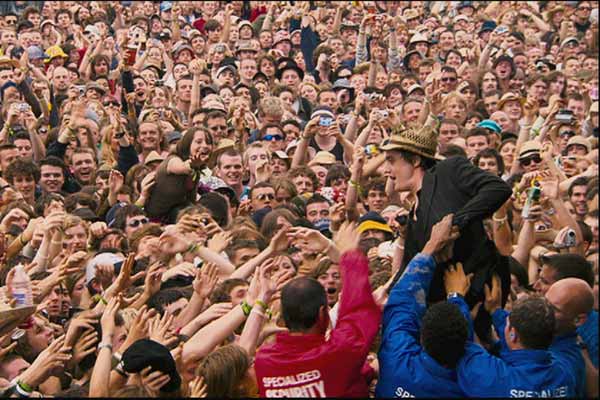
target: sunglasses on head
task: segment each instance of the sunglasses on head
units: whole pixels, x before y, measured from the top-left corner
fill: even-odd
[[[535,162],[537,164],[541,163],[541,158],[539,155],[535,155],[533,156],[524,158],[519,160],[522,165],[524,166],[528,166],[533,162]]]
[[[149,221],[149,219],[147,218],[143,218],[141,219],[137,219],[132,221],[128,223],[128,226],[134,228],[138,227],[138,226],[147,224]]]
[[[263,138],[263,140],[268,141],[279,141],[283,140],[283,137],[280,135],[265,135]]]

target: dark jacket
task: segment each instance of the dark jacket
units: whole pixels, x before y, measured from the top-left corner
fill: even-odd
[[[425,173],[421,189],[418,193],[418,207],[411,211],[407,229],[403,267],[424,247],[430,236],[433,225],[441,220],[446,214],[454,213],[453,224],[460,228],[460,237],[455,241],[453,256],[451,263],[462,262],[466,274],[474,273],[470,290],[465,300],[471,307],[484,297],[484,282],[490,282],[494,271],[498,272],[502,280],[504,302],[509,294],[510,276],[508,265],[508,258],[499,254],[494,243],[488,239],[483,224],[483,219],[488,217],[502,205],[511,196],[511,188],[499,177],[484,171],[475,166],[464,157],[452,157],[438,162]],[[450,263],[442,263],[436,268],[428,298],[430,302],[445,300],[445,291],[443,283],[443,272]],[[404,268],[401,268],[395,279],[400,275]]]

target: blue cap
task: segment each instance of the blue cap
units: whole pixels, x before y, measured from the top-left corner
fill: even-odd
[[[493,131],[496,133],[500,134],[502,130],[500,126],[494,121],[489,119],[487,119],[482,121],[477,124],[477,127],[481,128],[485,128]]]
[[[479,31],[479,35],[480,34],[484,32],[493,31],[497,26],[496,22],[492,20],[488,20],[484,21]]]
[[[461,1],[458,6],[457,9],[460,10],[462,8],[469,7],[474,8],[474,6],[473,1]]]
[[[118,202],[110,208],[106,215],[105,220],[109,228],[113,228],[112,227],[115,221],[116,213],[118,210],[128,205],[124,202]]]
[[[163,12],[171,10],[172,6],[172,2],[170,1],[162,1],[160,5],[160,11]]]
[[[37,46],[31,46],[27,48],[27,50],[29,59],[33,60],[42,59],[46,59],[50,57],[39,47]]]

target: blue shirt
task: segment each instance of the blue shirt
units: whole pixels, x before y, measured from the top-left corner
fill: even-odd
[[[380,373],[376,389],[376,397],[465,397],[456,381],[456,371],[442,366],[427,354],[419,342],[420,321],[426,309],[426,299],[435,266],[433,257],[418,253],[410,262],[401,278],[392,290],[384,310],[383,318],[382,339],[378,356]],[[450,300],[461,308],[462,313],[468,313],[468,307],[462,298]]]
[[[556,337],[550,347],[553,356],[558,360],[564,363],[566,369],[570,371],[575,376],[576,393],[577,397],[583,397],[586,391],[585,376],[585,362],[581,353],[581,349],[577,342],[577,332],[572,333]]]
[[[494,327],[500,338],[501,346],[500,357],[493,356],[482,347],[473,343],[468,343],[465,354],[458,364],[457,373],[459,385],[468,397],[574,397],[576,393],[575,377],[565,367],[563,362],[554,358],[550,350],[509,350],[504,337],[504,327],[509,313],[502,309],[494,311],[492,316]]]
[[[582,339],[586,346],[588,350],[591,361],[594,367],[598,368],[599,357],[598,340],[598,332],[599,330],[598,326],[599,322],[598,315],[598,311],[593,310],[588,314],[586,322],[577,328],[577,332]]]

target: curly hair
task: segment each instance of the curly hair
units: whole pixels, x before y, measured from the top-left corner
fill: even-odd
[[[468,338],[468,325],[466,320],[458,307],[454,304],[443,302],[432,305],[426,312],[422,320],[421,341],[426,352],[435,360],[440,364],[448,368],[455,368],[458,362],[463,355],[465,350],[465,344]]]
[[[4,173],[4,177],[10,184],[14,183],[14,177],[27,177],[31,176],[37,184],[40,178],[40,169],[31,161],[18,158],[14,160],[11,164],[10,163]]]

